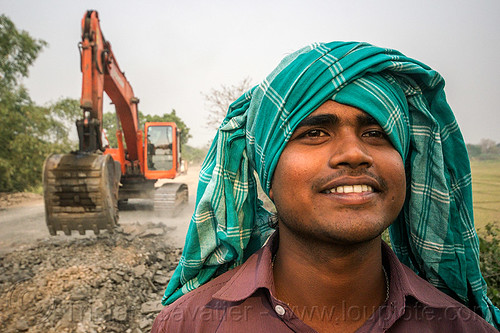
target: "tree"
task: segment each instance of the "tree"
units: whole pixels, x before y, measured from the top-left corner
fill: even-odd
[[[500,306],[500,232],[500,228],[497,224],[488,223],[479,235],[480,254],[481,252],[480,261],[480,267],[484,278],[488,286],[488,296],[495,306]]]
[[[145,115],[139,110],[139,129],[144,129],[145,122],[175,122],[177,126],[181,132],[181,144],[185,145],[191,137],[190,130],[184,122],[176,113],[175,108],[170,113],[166,113],[162,115],[151,115],[147,114]],[[116,130],[116,125],[117,121],[115,112],[106,112],[103,116],[103,127],[106,131],[106,135],[111,147],[117,147]]]
[[[186,144],[182,148],[182,158],[187,161],[195,163],[202,163],[205,157],[208,152],[208,147],[202,148],[193,147]]]
[[[0,15],[0,118],[1,122],[0,131],[0,191],[21,191],[35,187],[40,184],[43,163],[47,155],[53,152],[63,152],[69,150],[72,145],[68,140],[68,133],[71,123],[79,109],[79,105],[77,101],[69,99],[63,99],[44,107],[36,105],[31,99],[27,90],[20,82],[22,78],[28,76],[28,70],[35,60],[39,53],[47,44],[43,41],[32,38],[27,32],[18,30],[10,19],[4,15]]]
[[[251,88],[252,84],[250,78],[247,77],[235,85],[223,85],[218,89],[211,89],[209,93],[203,93],[208,111],[208,119],[207,124],[209,128],[217,129],[222,122],[226,115],[230,104],[240,97],[244,93]]]
[[[9,90],[17,86],[19,79],[28,75],[28,70],[37,57],[42,48],[48,44],[44,40],[34,39],[25,31],[19,31],[11,20],[4,13],[0,17],[0,88]]]
[[[481,153],[481,148],[479,145],[473,144],[466,144],[466,147],[468,152],[469,158],[473,158],[478,157]]]
[[[28,69],[34,61],[41,49],[46,45],[45,41],[33,39],[26,31],[18,31],[13,22],[6,16],[2,14],[0,18],[0,117],[2,124],[0,128],[0,191],[22,190],[31,179],[23,180],[23,176],[30,174],[27,169],[31,167],[27,165],[33,161],[22,158],[26,147],[33,154],[41,154],[39,139],[31,135],[30,130],[37,126],[38,113],[26,89],[19,83],[20,79],[28,75]],[[25,166],[19,170],[20,159]]]
[[[44,159],[51,153],[64,153],[76,148],[76,142],[70,142],[68,138],[70,129],[74,124],[75,114],[79,107],[78,101],[69,99],[62,99],[48,106],[37,106],[31,101],[24,105],[19,103],[9,110],[14,112],[7,117],[2,116],[2,123],[6,122],[5,127],[0,128],[0,136],[2,140],[0,146],[0,191],[22,191],[35,187],[40,184]]]
[[[162,115],[150,115],[148,114],[144,115],[140,112],[139,112],[141,128],[144,128],[144,122],[175,122],[177,126],[181,132],[181,145],[185,145],[192,136],[190,133],[190,129],[184,122],[181,118],[177,116],[175,108],[170,113],[166,113]]]
[[[481,153],[484,154],[495,154],[498,152],[496,142],[490,139],[484,139],[484,138],[480,140]]]
[[[116,126],[117,120],[116,113],[114,112],[105,112],[102,119],[103,123],[103,128],[105,131],[106,136],[110,146],[114,148],[118,147],[117,143],[116,132]]]
[[[82,117],[82,111],[80,106],[80,102],[76,99],[68,98],[62,98],[43,109],[46,115],[48,128],[47,135],[44,139],[48,142],[56,145],[58,142],[67,141],[71,130],[76,129],[75,121]],[[74,145],[74,149],[78,148],[75,141]]]

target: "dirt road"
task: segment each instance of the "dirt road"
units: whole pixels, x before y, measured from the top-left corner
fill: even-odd
[[[48,232],[45,222],[45,215],[43,201],[42,197],[33,196],[25,199],[18,203],[10,207],[0,208],[0,255],[13,251],[29,247],[41,241],[46,241],[57,237],[61,238],[66,237],[63,233],[59,232],[58,236],[51,237]],[[162,223],[166,225],[169,231],[167,235],[167,240],[175,247],[182,247],[192,213],[193,213],[195,200],[198,176],[200,168],[199,166],[191,166],[188,171],[187,175],[182,175],[175,179],[175,182],[182,182],[188,184],[189,194],[189,203],[177,217],[166,217],[159,213],[152,210],[148,200],[130,200],[126,207],[120,211],[120,218],[119,223],[123,225],[138,223],[145,224],[150,222],[157,223]],[[87,231],[87,235],[81,236],[74,230],[71,238],[95,238],[92,231]]]

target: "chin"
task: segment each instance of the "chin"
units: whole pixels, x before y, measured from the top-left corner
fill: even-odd
[[[352,221],[348,222],[346,221],[339,226],[326,225],[313,231],[314,233],[325,241],[348,245],[349,244],[356,244],[369,242],[377,238],[382,234],[384,230],[388,228],[390,224],[384,221],[375,221],[365,221],[361,223]]]
[[[336,235],[328,235],[328,241],[332,243],[343,245],[353,245],[371,242],[376,239],[381,235],[384,230],[377,232],[372,232],[364,234],[360,234],[340,235],[342,236]]]
[[[305,239],[311,242],[320,242],[336,244],[350,245],[369,242],[379,237],[385,229],[389,227],[392,222],[388,222],[391,218],[388,216],[378,216],[378,218],[374,218],[373,214],[366,216],[357,215],[355,219],[351,219],[352,215],[347,216],[343,215],[338,216],[328,219],[323,216],[321,217],[311,218],[311,214],[306,214],[310,217],[307,218],[298,214],[283,216],[277,212],[280,230],[286,228],[288,232],[295,235],[295,237]]]
[[[300,238],[306,239],[311,242],[319,242],[342,245],[355,245],[370,242],[378,238],[388,226],[379,226],[375,228],[364,229],[356,228],[343,228],[339,229],[325,228],[312,228],[308,229],[304,228],[294,228],[289,226],[285,227]]]

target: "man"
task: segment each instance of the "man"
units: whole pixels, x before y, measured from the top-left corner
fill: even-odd
[[[156,319],[152,332],[384,332],[444,331],[455,332],[492,332],[499,321],[500,314],[485,295],[486,287],[479,270],[477,236],[473,228],[470,169],[463,140],[452,112],[445,100],[442,77],[427,66],[398,52],[361,43],[334,42],[306,47],[286,57],[267,79],[232,104],[202,167],[195,211],[190,225],[182,258],[167,288],[163,302],[167,306]],[[278,229],[270,238],[269,215],[258,198],[254,171],[264,189],[276,206]],[[379,236],[390,225],[392,247],[404,266]],[[465,305],[484,317],[489,324]]]

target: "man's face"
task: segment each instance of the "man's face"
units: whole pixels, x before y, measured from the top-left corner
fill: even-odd
[[[404,203],[406,187],[404,165],[400,155],[394,148],[382,129],[372,117],[356,108],[328,100],[299,124],[281,155],[274,173],[270,195],[276,206],[280,228],[285,228],[301,237],[343,244],[357,243],[375,238],[395,220]]]

